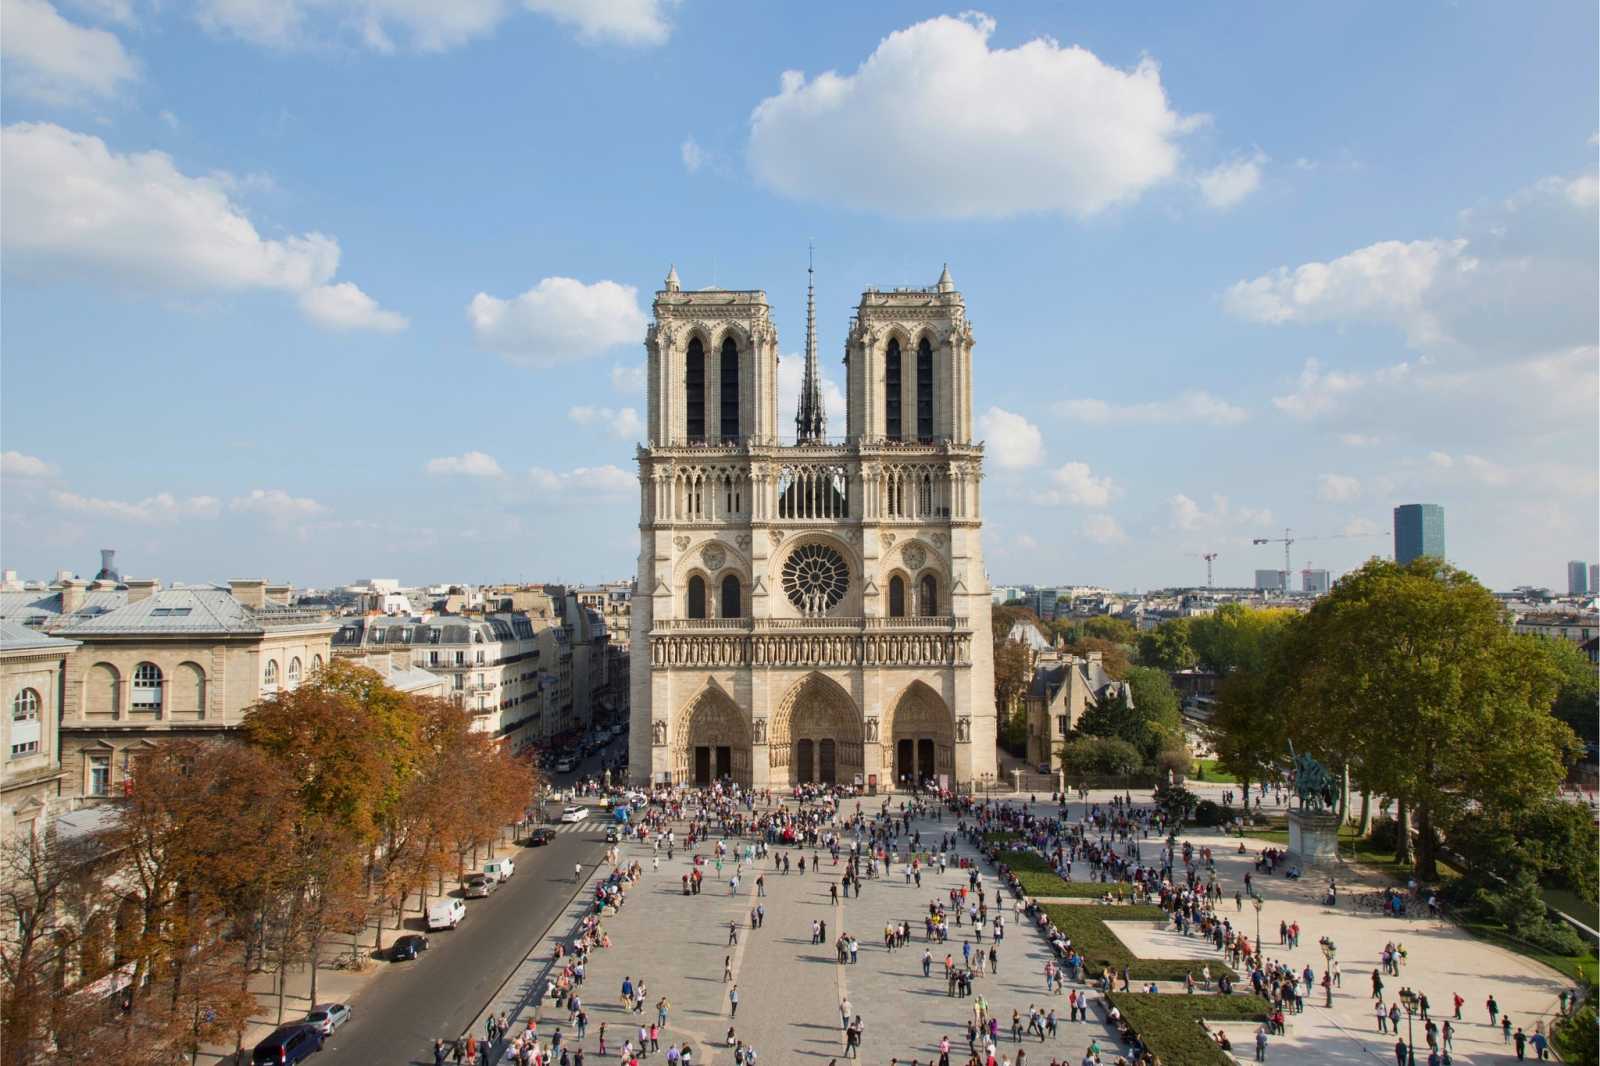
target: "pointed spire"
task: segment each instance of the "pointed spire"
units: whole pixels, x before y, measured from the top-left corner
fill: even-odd
[[[803,380],[796,419],[796,443],[821,442],[825,439],[826,419],[822,400],[816,350],[814,298],[814,244],[808,247],[808,284],[805,363]]]
[[[944,293],[953,292],[955,287],[948,268],[947,262],[937,283],[937,291]]]
[[[669,266],[669,272],[665,280],[665,291],[672,292],[676,292],[681,290],[681,284],[674,265]]]

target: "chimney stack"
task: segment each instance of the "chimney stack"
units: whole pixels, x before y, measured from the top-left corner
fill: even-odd
[[[154,593],[160,590],[160,582],[156,579],[134,579],[130,578],[125,581],[127,588],[127,602],[131,604],[150,598]]]
[[[120,584],[121,578],[115,567],[115,549],[101,549],[101,568],[95,576],[96,581],[106,581]]]
[[[75,578],[69,577],[61,582],[61,613],[66,616],[70,616],[82,608],[85,599],[86,591],[85,583]]]
[[[259,579],[235,579],[229,581],[230,590],[235,599],[245,606],[254,609],[259,609],[266,606],[266,581]]]
[[[267,603],[283,606],[289,606],[292,584],[268,584],[265,589],[265,599]]]

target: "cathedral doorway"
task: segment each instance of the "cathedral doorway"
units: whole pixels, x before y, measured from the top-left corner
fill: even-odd
[[[887,730],[892,746],[894,780],[898,788],[922,787],[931,781],[936,784],[941,774],[954,779],[955,734],[953,716],[942,698],[923,682],[914,682],[903,691],[890,714]]]
[[[774,719],[769,750],[774,784],[852,784],[862,771],[862,725],[858,709],[842,687],[820,674],[812,674],[795,685],[784,699]]]
[[[716,688],[707,688],[681,713],[674,732],[673,751],[673,781],[702,787],[724,781],[730,781],[747,786],[751,783],[749,730],[743,714],[726,693]]]

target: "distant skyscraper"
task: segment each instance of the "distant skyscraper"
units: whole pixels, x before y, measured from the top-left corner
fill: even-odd
[[[1433,504],[1406,504],[1394,508],[1394,552],[1396,562],[1403,566],[1423,554],[1445,559],[1444,512],[1442,506]]]
[[[1589,568],[1588,585],[1590,594],[1600,594],[1600,564],[1590,564]]]
[[[1589,580],[1590,566],[1584,561],[1575,560],[1568,563],[1568,594],[1574,596],[1584,596],[1595,590]]]
[[[1311,594],[1323,594],[1329,590],[1329,572],[1324,569],[1306,569],[1302,571],[1303,592]]]
[[[1259,591],[1284,591],[1284,573],[1279,570],[1269,570],[1257,569],[1255,573],[1255,589]]]

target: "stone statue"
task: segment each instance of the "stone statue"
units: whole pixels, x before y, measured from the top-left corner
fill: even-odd
[[[1331,813],[1337,810],[1343,789],[1342,779],[1334,775],[1319,761],[1308,754],[1296,754],[1291,741],[1289,746],[1294,776],[1294,786],[1302,810]]]
[[[970,717],[962,716],[957,721],[956,738],[958,742],[965,743],[971,741],[971,722]]]
[[[664,746],[666,742],[667,732],[667,724],[665,720],[659,718],[654,720],[653,725],[653,742],[654,746]]]
[[[758,744],[763,744],[767,743],[767,719],[763,718],[755,718],[752,723],[753,743]]]
[[[878,742],[879,736],[879,723],[877,717],[869,717],[865,719],[865,741],[868,743],[874,743]]]

